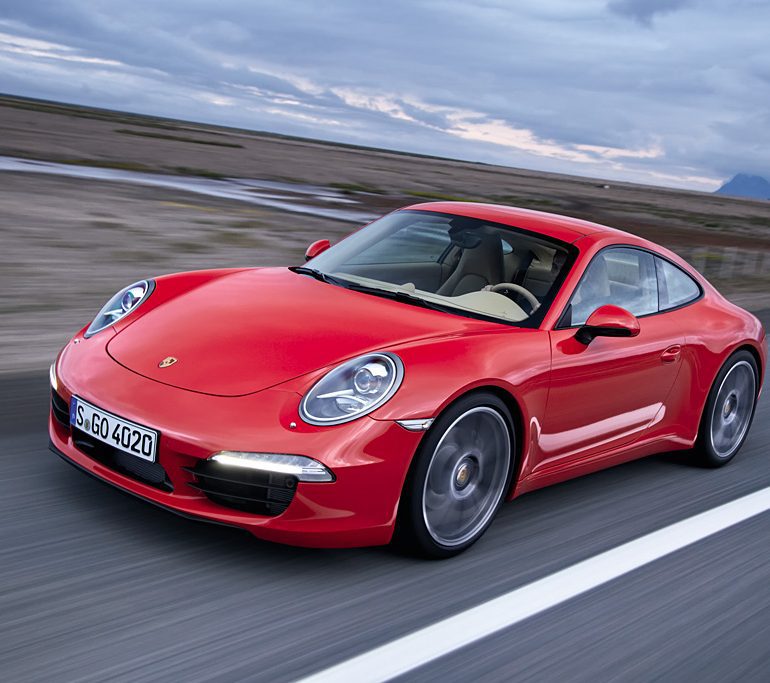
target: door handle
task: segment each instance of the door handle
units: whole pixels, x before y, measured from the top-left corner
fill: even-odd
[[[669,347],[662,352],[661,357],[662,362],[666,363],[670,363],[674,362],[679,358],[681,351],[682,346],[677,344]]]

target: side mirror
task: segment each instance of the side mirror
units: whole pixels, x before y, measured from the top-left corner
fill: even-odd
[[[309,245],[305,253],[305,260],[307,261],[317,256],[329,248],[330,248],[331,244],[328,239],[322,239],[316,241]]]
[[[638,319],[626,309],[612,305],[605,305],[596,309],[588,318],[585,324],[577,330],[575,337],[579,342],[588,345],[596,336],[617,337],[634,337],[640,334],[640,327]]]

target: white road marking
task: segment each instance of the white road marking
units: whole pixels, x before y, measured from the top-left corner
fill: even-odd
[[[529,584],[383,645],[303,679],[300,683],[320,683],[350,681],[358,683],[387,681],[535,615],[750,518],[770,510],[770,486],[651,533],[590,558]]]

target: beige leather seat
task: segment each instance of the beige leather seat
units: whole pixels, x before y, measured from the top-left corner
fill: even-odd
[[[457,296],[480,290],[485,286],[497,284],[503,281],[503,253],[501,239],[496,233],[478,233],[481,240],[476,247],[463,250],[458,265],[441,287],[437,290],[437,294],[448,296]]]

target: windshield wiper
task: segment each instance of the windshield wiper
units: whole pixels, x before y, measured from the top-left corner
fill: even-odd
[[[445,312],[452,311],[452,307],[434,303],[413,295],[406,291],[400,290],[392,291],[369,286],[334,277],[319,270],[304,266],[288,267],[293,272],[303,275],[307,275],[321,281],[349,289],[425,308]]]
[[[310,276],[320,281],[331,284],[337,285],[343,287],[348,287],[348,283],[325,273],[319,270],[303,266],[296,266],[292,267],[289,267],[289,270],[298,274]]]
[[[445,312],[451,310],[452,306],[444,306],[440,304],[434,303],[413,295],[406,291],[400,290],[392,291],[364,285],[356,283],[349,282],[345,285],[350,289],[377,296],[433,310],[441,311]]]

